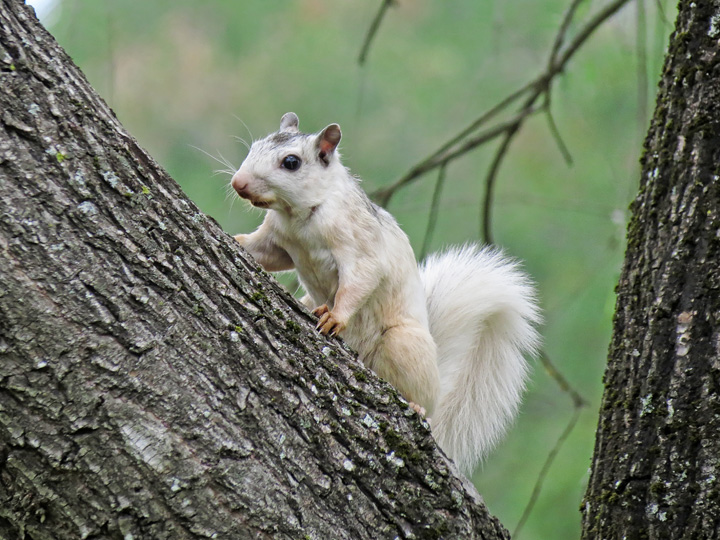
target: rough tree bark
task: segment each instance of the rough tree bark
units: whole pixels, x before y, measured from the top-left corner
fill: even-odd
[[[489,514],[472,487],[437,448],[428,429],[390,387],[361,366],[341,343],[314,334],[312,317],[239,250],[232,239],[188,201],[174,181],[135,143],[66,55],[20,1],[0,1],[0,539],[137,538],[508,538],[506,530]]]
[[[720,1],[682,0],[662,75],[655,113],[645,144],[640,188],[629,227],[626,259],[618,287],[617,307],[590,481],[583,507],[583,539],[657,538],[710,539],[720,537]]]

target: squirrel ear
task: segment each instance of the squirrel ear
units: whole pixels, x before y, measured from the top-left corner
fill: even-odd
[[[297,115],[293,112],[288,112],[282,116],[279,131],[282,132],[289,132],[294,133],[298,132],[299,120]]]
[[[334,152],[341,139],[341,132],[339,124],[330,124],[319,135],[316,143],[319,151],[318,156],[326,165],[329,164],[330,155]]]

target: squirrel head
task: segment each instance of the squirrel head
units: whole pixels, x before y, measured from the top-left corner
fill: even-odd
[[[338,181],[338,177],[348,174],[341,164],[337,147],[342,137],[339,124],[330,124],[317,134],[306,134],[299,131],[299,119],[295,113],[289,112],[282,116],[279,130],[253,143],[246,158],[230,183],[240,197],[247,199],[253,206],[287,212],[291,214],[315,207],[326,199],[328,191]]]

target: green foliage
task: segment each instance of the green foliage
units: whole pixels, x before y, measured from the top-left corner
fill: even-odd
[[[261,214],[226,196],[228,175],[213,175],[213,169],[225,169],[194,148],[225,157],[237,167],[247,151],[232,135],[249,141],[276,129],[283,112],[297,111],[304,131],[315,131],[334,121],[343,125],[342,151],[347,165],[364,180],[368,192],[388,184],[512,91],[540,73],[569,0],[498,2],[460,0],[399,2],[387,13],[363,69],[356,62],[365,33],[380,2],[276,1],[109,0],[102,2],[64,0],[51,30],[134,135],[172,175],[192,199],[230,233],[250,231],[260,222]],[[543,331],[546,351],[566,377],[590,403],[552,468],[535,508],[520,538],[578,538],[579,507],[590,462],[614,300],[613,290],[622,261],[628,205],[635,194],[641,145],[650,111],[638,111],[638,104],[654,94],[654,88],[638,90],[638,58],[634,6],[629,5],[595,34],[554,84],[552,111],[575,164],[566,166],[542,114],[530,120],[512,146],[498,178],[493,219],[495,239],[524,263],[538,284],[547,319]],[[491,510],[511,531],[521,515],[543,463],[572,413],[571,401],[537,364],[521,416],[508,438],[473,478]],[[449,166],[433,248],[478,239],[482,182],[494,147],[491,143]],[[432,173],[394,197],[390,208],[419,250],[423,239],[435,177]],[[670,24],[671,4],[665,1],[647,4],[648,19],[657,21],[650,34],[648,80],[656,81]],[[582,6],[580,17],[591,16],[595,3]],[[664,16],[653,12],[660,3],[666,8]]]

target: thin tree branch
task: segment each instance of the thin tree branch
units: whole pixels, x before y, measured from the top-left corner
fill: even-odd
[[[656,0],[656,7],[657,7],[661,22],[666,26],[671,27],[672,27],[672,21],[669,20],[665,11],[665,9],[663,5],[662,0]]]
[[[545,111],[549,130],[559,149],[567,165],[569,166],[573,164],[573,159],[568,148],[561,135],[553,116],[548,101]]]
[[[588,403],[582,395],[573,388],[558,369],[555,366],[545,351],[544,350],[539,353],[540,361],[550,377],[559,385],[560,389],[571,397],[574,407],[579,408],[586,407]]]
[[[394,2],[394,0],[383,0],[378,11],[373,20],[368,30],[358,58],[358,65],[362,66],[365,64],[369,51],[371,45],[376,35],[380,25],[388,9]]]
[[[553,78],[562,72],[569,61],[599,26],[631,0],[617,0],[606,6],[585,24],[567,46],[563,47],[565,36],[581,0],[573,0],[564,16],[550,52],[545,72],[506,97],[439,148],[414,166],[404,175],[390,186],[375,191],[372,196],[381,206],[386,206],[397,191],[415,181],[421,176],[432,170],[460,157],[471,150],[503,133],[509,132],[511,126],[515,123],[514,118],[496,127],[487,130],[492,136],[482,138],[479,144],[464,145],[453,152],[453,147],[458,146],[475,131],[522,96],[528,94],[528,98],[521,108],[521,112],[534,104],[541,95],[550,93]],[[486,180],[490,179],[499,168],[500,162],[505,155],[504,151],[495,157],[495,161]]]
[[[511,536],[514,539],[516,539],[531,513],[542,489],[546,477],[561,448],[575,427],[580,417],[582,409],[576,406],[572,416],[566,427],[557,440],[555,445],[549,453],[536,481],[529,501],[524,510],[522,515]]]
[[[531,107],[543,93],[546,97],[546,104],[550,103],[551,84],[555,75],[562,72],[566,64],[569,60],[580,47],[600,25],[605,20],[630,0],[617,0],[600,12],[585,25],[573,40],[557,62],[553,62],[553,55],[559,54],[562,38],[556,39],[558,50],[553,47],[547,73],[537,79],[537,84],[534,92],[525,103],[525,107]],[[496,177],[503,159],[513,138],[522,124],[523,118],[512,130],[508,130],[506,137],[496,153],[485,180],[485,192],[483,200],[481,223],[482,223],[481,236],[486,243],[492,243],[491,220],[490,215],[493,200],[492,196]],[[558,35],[563,34],[569,24],[568,16],[572,15],[579,4],[578,0],[573,0],[573,3],[568,11],[568,15],[561,26],[561,31]]]
[[[580,393],[575,390],[558,370],[543,349],[540,353],[540,359],[548,374],[560,387],[561,390],[569,395],[572,401],[574,410],[571,418],[548,455],[538,475],[530,497],[521,517],[512,534],[512,538],[516,538],[528,519],[540,495],[546,477],[560,450],[574,429],[579,420],[582,409],[587,406],[587,402]]]
[[[478,134],[472,138],[465,140],[462,146],[451,151],[446,149],[445,153],[438,151],[412,169],[404,176],[389,187],[376,190],[371,197],[382,206],[386,206],[392,196],[402,187],[428,172],[446,164],[476,147],[481,145],[505,133],[527,117],[538,111],[540,109],[531,107],[522,110],[513,117],[506,121]]]
[[[584,0],[573,0],[573,1],[566,11],[556,36],[549,56],[548,71],[550,71],[556,62],[557,56],[562,48],[568,30],[577,9]]]
[[[511,94],[502,100],[497,104],[483,114],[455,136],[443,145],[433,154],[426,161],[430,161],[445,153],[451,148],[478,129],[484,124],[501,112],[516,100],[535,86],[536,81],[532,81]]]
[[[504,139],[496,152],[485,179],[485,190],[483,200],[481,218],[481,228],[480,235],[484,243],[489,244],[494,244],[491,229],[491,210],[493,199],[495,181],[502,161],[507,151],[512,140],[520,127],[522,120],[519,120],[506,131]]]
[[[540,494],[546,477],[560,450],[577,424],[582,410],[588,403],[578,391],[574,389],[563,375],[555,366],[545,351],[541,350],[539,355],[540,360],[549,376],[555,381],[563,392],[569,395],[572,401],[574,410],[573,415],[548,455],[538,475],[530,497],[521,517],[512,534],[512,538],[516,538],[526,522],[535,505]]]
[[[567,48],[556,65],[553,73],[558,73],[562,71],[567,63],[574,55],[577,51],[602,23],[616,13],[621,8],[631,0],[616,0],[595,15],[578,33]]]
[[[422,261],[425,257],[429,248],[434,230],[436,225],[438,212],[439,212],[439,203],[442,191],[445,181],[445,177],[446,165],[442,165],[439,170],[438,176],[434,190],[431,205],[430,213],[419,259]]]

